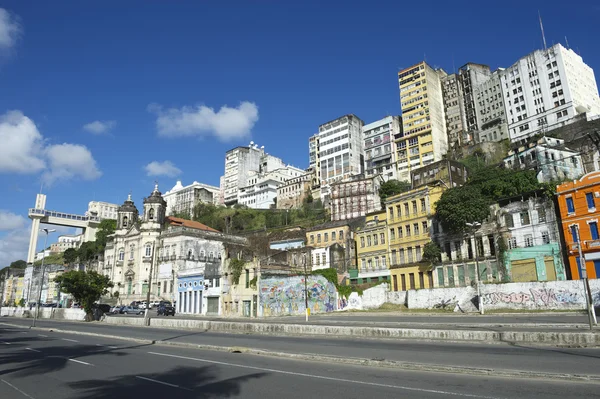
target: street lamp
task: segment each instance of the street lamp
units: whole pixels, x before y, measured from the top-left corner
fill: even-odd
[[[40,284],[37,303],[36,304],[36,312],[34,313],[34,317],[32,327],[35,327],[38,316],[40,305],[42,293],[42,288],[44,280],[44,271],[45,273],[44,265],[46,249],[47,245],[47,241],[49,233],[55,232],[55,229],[49,229],[45,228],[40,230],[46,233],[43,250],[42,256],[41,271],[42,271]]]
[[[474,248],[475,261],[476,265],[476,283],[477,289],[478,303],[481,316],[484,314],[483,301],[481,296],[480,281],[480,272],[479,267],[477,246],[475,234],[475,231],[481,227],[481,223],[477,222],[473,222],[471,223],[466,223],[467,227],[471,228]]]

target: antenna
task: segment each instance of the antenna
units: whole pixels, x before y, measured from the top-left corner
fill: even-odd
[[[538,12],[539,20],[542,36],[543,40],[544,50],[547,50],[547,46],[543,26],[541,15],[539,11],[538,9]]]

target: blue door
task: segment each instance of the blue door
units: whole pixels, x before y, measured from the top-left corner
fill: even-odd
[[[595,277],[596,278],[600,278],[600,260],[594,260]],[[590,277],[592,276],[587,276]]]

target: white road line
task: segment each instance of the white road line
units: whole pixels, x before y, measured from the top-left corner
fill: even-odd
[[[103,346],[104,345],[98,344],[94,344],[99,347]]]
[[[108,346],[108,348],[113,349],[119,349],[119,347],[113,346]]]
[[[5,345],[11,345],[11,343],[3,341],[0,341],[0,343],[4,344]]]
[[[24,348],[27,350],[35,352],[41,352],[41,351],[31,348]]]
[[[39,334],[37,335],[40,337],[49,337],[47,335]]]
[[[1,381],[9,386],[23,395],[31,399],[35,399],[34,398],[21,390],[15,386],[5,380],[2,379]]]
[[[27,333],[29,332],[25,331],[20,331],[20,333],[28,334]]]
[[[92,364],[78,360],[74,359],[70,359],[70,358],[67,360],[82,364],[90,366],[93,366],[93,364]]]
[[[66,341],[78,343],[79,341],[71,339],[63,338],[61,339]]]
[[[388,388],[411,391],[463,397],[486,399],[498,399],[498,397],[485,396],[472,394],[459,393],[446,391],[395,385],[359,381],[316,375],[265,368],[217,361],[181,356],[169,354],[153,352],[147,352],[150,354],[160,356],[169,357],[207,363],[255,370],[281,374],[291,375],[310,378],[362,385],[373,386]]]
[[[178,385],[167,383],[162,381],[156,380],[149,378],[140,376],[136,376],[136,378],[152,382],[168,386],[176,388],[184,389],[189,390],[186,388],[184,388]]]

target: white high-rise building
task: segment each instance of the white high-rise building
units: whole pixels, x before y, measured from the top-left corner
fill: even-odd
[[[98,201],[90,201],[88,205],[88,209],[85,215],[90,216],[94,215],[102,219],[110,219],[117,220],[117,211],[119,206],[116,204]]]
[[[279,186],[284,184],[288,180],[304,175],[306,173],[304,170],[291,166],[284,166],[284,167],[262,173],[252,173],[248,179],[247,186],[240,188],[238,196],[238,202],[251,208],[258,209],[268,209],[275,204],[274,200],[277,196]]]
[[[364,142],[362,136],[363,121],[352,113],[326,123],[319,126],[319,133],[309,138],[310,166],[315,166],[321,186],[341,180],[350,176],[364,173]]]
[[[396,146],[395,141],[396,135],[400,134],[402,130],[402,123],[399,116],[387,116],[387,117],[363,126],[363,132],[365,155],[365,176],[370,177],[380,174],[385,181],[392,179],[397,179],[396,152]]]
[[[261,158],[264,154],[264,147],[259,148],[253,141],[248,147],[237,147],[227,152],[225,159],[225,172],[223,181],[224,201],[224,205],[232,205],[238,202],[238,192],[240,188],[247,185],[248,172],[253,171],[258,171],[261,163]]]
[[[194,206],[200,203],[207,203],[218,204],[219,200],[220,188],[195,181],[191,184],[184,187],[179,179],[176,184],[171,190],[166,192],[163,197],[167,204],[167,216],[184,213],[185,214],[192,215]]]
[[[508,127],[500,79],[500,75],[504,69],[498,69],[492,73],[486,81],[482,82],[473,89],[474,94],[476,114],[478,129],[475,133],[475,141],[479,143],[491,141],[496,142],[508,139]]]
[[[508,68],[501,72],[500,77],[510,138],[512,142],[521,141],[543,130],[546,131],[563,125],[578,114],[586,113],[588,116],[600,114],[600,99],[593,69],[584,63],[582,58],[572,50],[557,44],[545,50],[538,50],[522,58]]]

